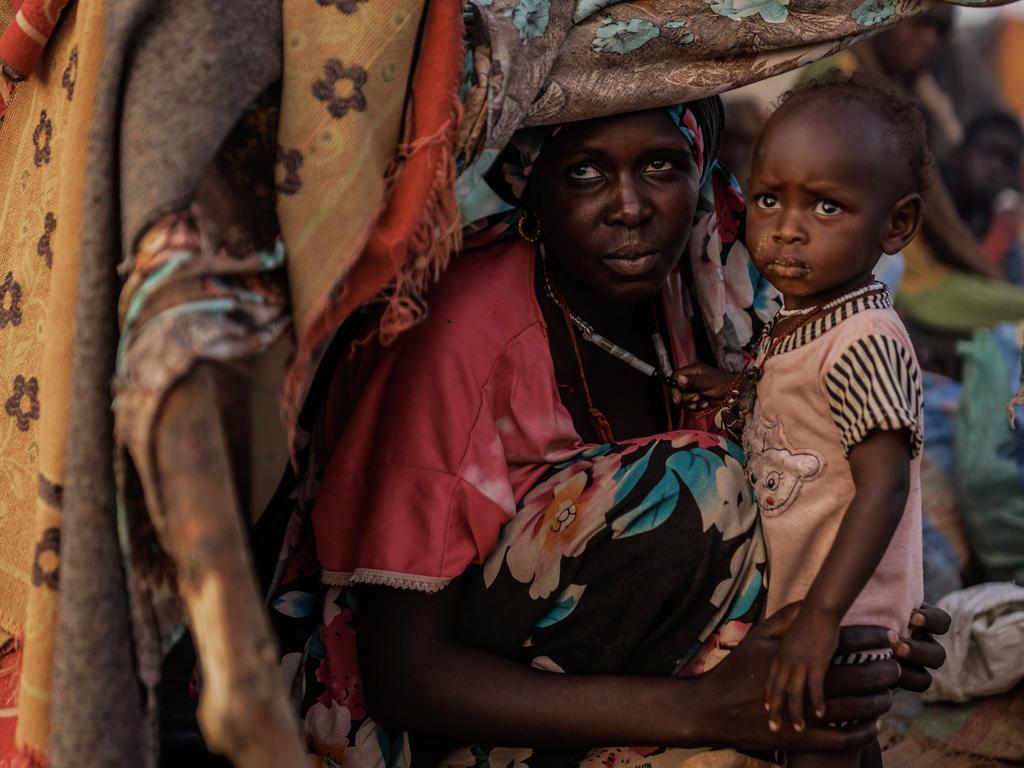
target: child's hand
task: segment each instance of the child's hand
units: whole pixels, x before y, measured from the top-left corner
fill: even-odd
[[[699,363],[681,367],[673,374],[677,387],[672,389],[671,396],[675,405],[682,405],[690,410],[702,410],[713,404],[719,404],[728,394],[736,375]]]
[[[809,698],[814,714],[821,719],[825,713],[824,677],[838,646],[839,620],[804,603],[797,617],[784,636],[778,653],[770,667],[766,684],[766,708],[768,712],[770,729],[776,731],[780,729],[784,699],[788,704],[788,713],[795,730],[801,732],[805,729],[804,708],[805,690]]]

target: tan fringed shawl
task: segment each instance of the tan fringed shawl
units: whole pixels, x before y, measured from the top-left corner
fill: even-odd
[[[460,222],[454,194],[455,170],[453,147],[461,113],[457,87],[463,70],[462,5],[458,0],[436,0],[429,4],[415,74],[410,74],[422,10],[421,0],[316,0],[285,0],[285,69],[280,132],[279,219],[289,255],[289,277],[298,350],[285,382],[283,406],[292,438],[306,388],[334,331],[353,311],[376,297],[388,304],[382,319],[383,336],[391,338],[422,317],[421,293],[435,280],[460,242]],[[335,51],[346,51],[344,61],[333,56]],[[399,138],[404,107],[406,124]]]

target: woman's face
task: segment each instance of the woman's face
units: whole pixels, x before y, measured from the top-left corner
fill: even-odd
[[[688,141],[662,109],[567,124],[546,142],[531,175],[525,205],[538,215],[542,238],[549,255],[567,272],[599,295],[618,302],[631,302],[655,296],[681,257],[688,238],[698,197],[699,173]]]

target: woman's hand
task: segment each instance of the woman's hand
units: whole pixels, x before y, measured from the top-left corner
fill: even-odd
[[[706,703],[706,709],[699,713],[703,743],[755,750],[833,751],[850,749],[866,743],[877,734],[877,719],[888,711],[891,704],[889,689],[900,678],[898,665],[891,661],[829,668],[825,680],[825,716],[811,716],[802,734],[786,727],[777,732],[770,730],[764,703],[764,693],[769,667],[779,650],[780,640],[797,614],[799,603],[784,608],[752,630],[740,645],[714,669],[700,678],[701,694],[696,700]],[[890,645],[886,630],[879,627],[859,627],[857,633],[841,633],[839,648],[851,653]],[[852,724],[842,727],[829,727],[828,722],[847,722]]]
[[[670,394],[675,405],[681,405],[690,410],[703,410],[714,404],[718,404],[728,396],[736,375],[699,363],[678,368],[673,375],[675,386]]]
[[[888,646],[892,648],[896,664],[897,674],[890,686],[921,693],[930,686],[932,677],[929,671],[941,667],[945,660],[945,650],[932,636],[947,633],[951,623],[951,617],[944,611],[928,604],[923,604],[912,612],[909,622],[911,629],[910,637],[900,637],[896,632],[888,631],[886,640],[879,643],[880,628],[871,626],[854,626],[844,627],[841,632],[838,652],[842,654],[872,650]],[[842,673],[859,668],[856,666],[833,667],[833,672]],[[873,663],[893,666],[893,662],[877,662]]]
[[[932,636],[945,634],[949,629],[951,622],[951,616],[941,609],[927,604],[922,604],[919,608],[913,611],[909,622],[911,629],[910,638],[900,638],[893,645],[894,654],[900,665],[901,673],[898,685],[904,689],[916,692],[922,692],[930,686],[932,678],[929,670],[941,667],[946,657],[945,649]]]

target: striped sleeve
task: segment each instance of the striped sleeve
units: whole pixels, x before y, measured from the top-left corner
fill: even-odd
[[[920,371],[911,353],[903,343],[887,335],[873,334],[859,338],[840,356],[825,376],[824,381],[832,417],[841,434],[842,444],[846,455],[873,430],[908,430],[911,438],[912,457],[919,455],[923,442],[923,401]]]

